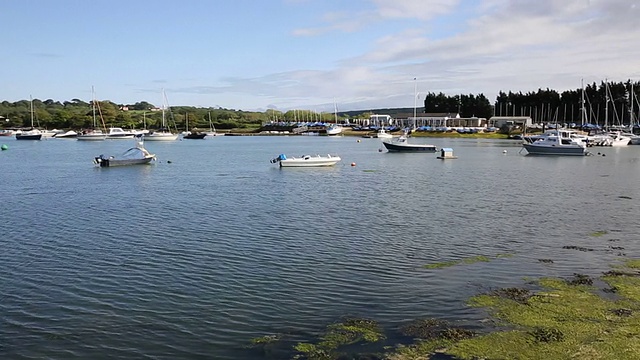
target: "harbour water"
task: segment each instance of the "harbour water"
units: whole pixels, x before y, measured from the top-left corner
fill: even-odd
[[[640,147],[592,148],[593,157],[524,157],[517,142],[480,139],[413,139],[454,149],[455,160],[437,160],[435,154],[386,153],[378,139],[312,137],[256,136],[146,143],[147,149],[159,157],[153,165],[98,169],[91,161],[96,155],[120,153],[133,144],[125,140],[86,142],[67,140],[26,141],[2,140],[10,149],[0,153],[1,206],[0,271],[0,359],[118,359],[141,358],[170,359],[232,359],[291,358],[296,342],[313,342],[326,326],[348,315],[378,320],[388,337],[373,350],[398,343],[398,327],[414,319],[436,317],[480,330],[485,312],[465,306],[466,298],[494,288],[524,285],[525,279],[546,276],[597,275],[625,257],[640,257],[639,197]],[[280,154],[339,154],[344,161],[334,168],[279,169],[268,161]],[[424,264],[468,258],[481,254],[492,260],[440,269],[425,269]],[[267,354],[250,347],[251,338],[274,334],[283,340]]]

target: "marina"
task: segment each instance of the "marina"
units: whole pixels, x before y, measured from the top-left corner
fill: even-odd
[[[125,141],[1,141],[9,146],[0,156],[4,191],[0,216],[3,222],[0,285],[3,290],[0,303],[0,357],[30,359],[53,358],[158,358],[272,359],[293,358],[298,343],[315,343],[328,326],[349,317],[375,319],[386,338],[357,349],[368,354],[412,340],[401,336],[399,329],[414,319],[437,318],[474,331],[489,331],[486,311],[466,306],[469,298],[492,289],[524,286],[522,278],[553,277],[570,278],[576,273],[597,276],[624,259],[640,256],[640,246],[637,241],[640,189],[629,185],[640,170],[640,146],[604,147],[594,150],[607,156],[531,157],[518,153],[523,143],[513,140],[424,138],[439,149],[455,149],[456,160],[439,161],[438,153],[416,154],[380,152],[381,139],[319,136],[223,136],[213,141],[158,141],[144,145],[158,160],[149,165],[102,169],[90,163],[95,154],[121,153]],[[342,161],[333,166],[283,172],[268,161],[279,154],[340,154]],[[280,340],[266,351],[252,346],[252,340],[273,336]],[[442,269],[424,267],[438,262],[459,264]],[[466,261],[483,255],[488,261]]]

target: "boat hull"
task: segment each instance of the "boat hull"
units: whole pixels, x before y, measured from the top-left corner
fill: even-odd
[[[16,140],[41,140],[42,136],[42,134],[16,134]]]
[[[383,143],[386,149],[390,152],[425,152],[432,153],[437,151],[437,147],[434,145],[409,144],[396,144],[384,141]]]
[[[537,146],[534,144],[526,144],[526,143],[522,145],[527,151],[529,155],[542,155],[565,156],[583,156],[587,154],[586,148],[578,146]]]
[[[342,159],[338,156],[312,156],[307,155],[297,158],[296,157],[283,159],[277,158],[271,161],[274,162],[278,162],[280,167],[327,167],[336,165]]]
[[[132,165],[141,165],[148,164],[156,157],[152,156],[142,159],[113,159],[102,157],[96,157],[95,162],[101,167],[127,166]]]
[[[203,139],[206,137],[206,133],[196,133],[194,134],[188,134],[183,136],[183,139]]]
[[[143,140],[148,141],[173,141],[177,140],[179,135],[178,134],[166,133],[151,133],[153,134],[145,135]]]

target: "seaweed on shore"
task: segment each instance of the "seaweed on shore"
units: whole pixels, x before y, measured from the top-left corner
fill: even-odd
[[[437,352],[459,359],[615,359],[626,360],[637,359],[640,350],[640,260],[628,260],[620,268],[605,273],[600,279],[617,292],[615,299],[602,298],[592,286],[594,279],[586,275],[576,274],[570,279],[544,278],[535,281],[540,289],[536,292],[517,288],[505,288],[472,297],[468,302],[469,306],[487,309],[507,329],[457,340],[437,339],[421,339],[414,344],[398,346],[389,359],[395,360],[426,359]]]
[[[338,351],[340,347],[361,342],[377,342],[384,339],[385,337],[380,327],[376,321],[362,318],[347,318],[341,322],[327,326],[326,330],[320,337],[320,341],[316,344],[304,342],[299,343],[293,348],[298,352],[297,359],[321,360],[327,359],[337,359],[341,355]]]

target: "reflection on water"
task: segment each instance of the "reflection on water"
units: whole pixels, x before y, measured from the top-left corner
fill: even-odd
[[[55,140],[10,143],[10,150],[0,154],[3,188],[0,287],[4,290],[0,300],[0,356],[10,358],[129,358],[133,357],[241,359],[260,355],[246,348],[251,338],[284,333],[285,345],[272,356],[288,358],[290,346],[299,341],[310,341],[328,325],[347,315],[375,319],[390,335],[387,344],[394,344],[398,327],[415,318],[437,317],[478,327],[482,312],[464,307],[465,298],[491,288],[520,285],[523,277],[571,275],[575,272],[596,274],[623,255],[638,256],[637,223],[639,191],[632,181],[638,176],[640,147],[592,149],[594,156],[579,158],[523,157],[516,142],[466,139],[415,139],[452,148],[459,159],[441,161],[432,154],[392,154],[379,151],[379,139],[293,137],[220,137],[200,142],[181,141],[145,144],[159,159],[153,165],[116,168],[94,168],[91,160],[101,153],[119,153],[129,145],[119,141],[91,143]],[[279,169],[268,161],[279,154],[339,154],[344,161],[332,169]],[[492,260],[440,269],[424,269],[425,264],[462,259],[484,254]],[[542,263],[537,259],[553,259],[554,263]]]

